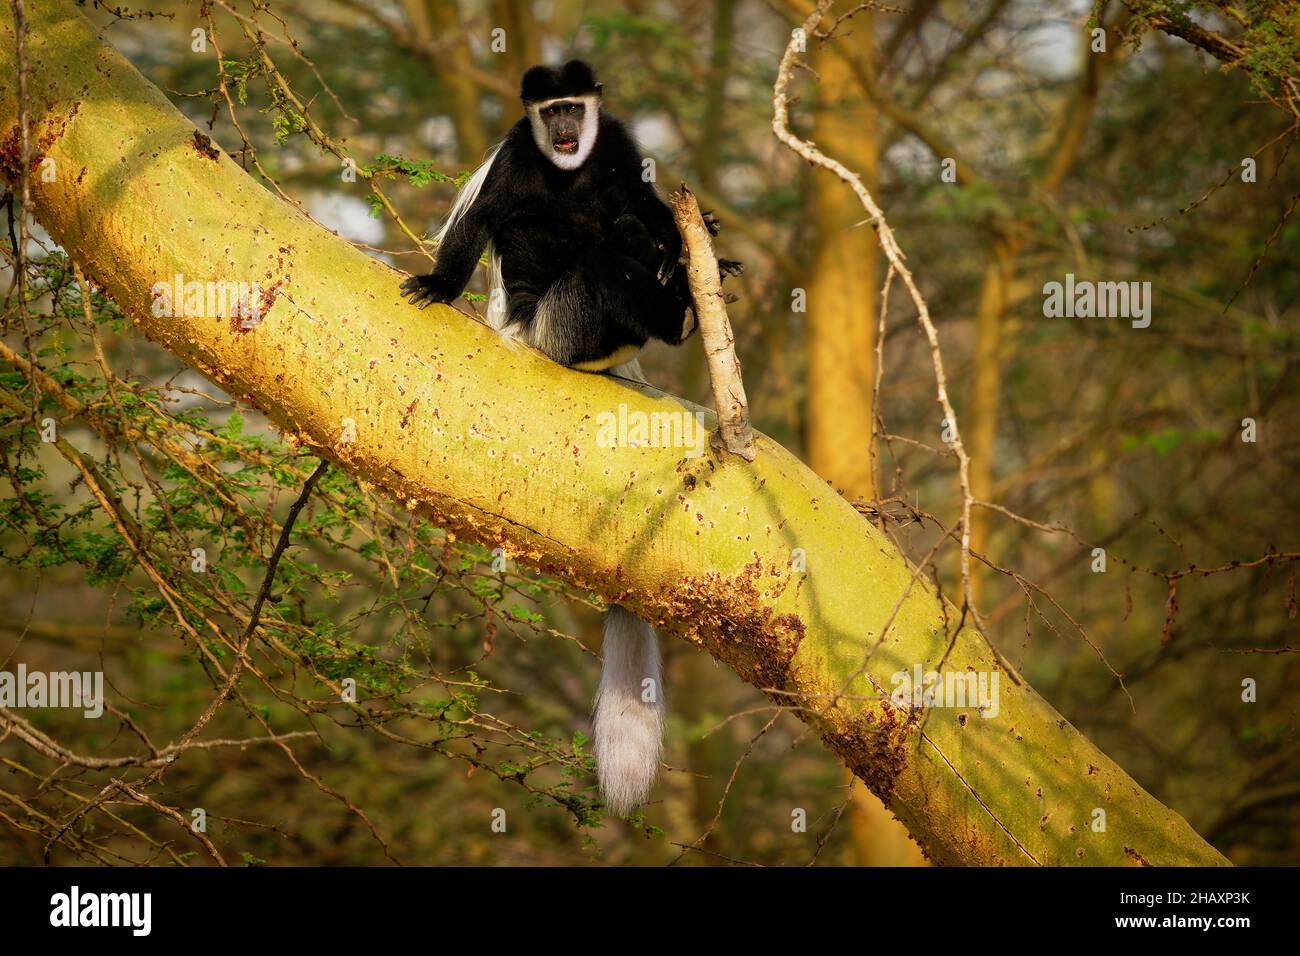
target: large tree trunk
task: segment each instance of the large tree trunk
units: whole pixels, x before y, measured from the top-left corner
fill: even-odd
[[[936,861],[973,864],[1222,864],[1225,859],[1129,777],[1030,689],[1001,674],[1000,713],[987,719],[969,710],[931,709],[917,722],[878,697],[897,670],[937,666],[948,642],[940,601],[899,554],[829,487],[780,446],[760,435],[754,464],[732,456],[689,458],[673,448],[600,448],[597,439],[600,412],[694,412],[694,406],[604,377],[564,369],[527,350],[507,348],[490,330],[446,307],[419,312],[400,302],[397,273],[326,231],[258,185],[224,154],[212,155],[189,122],[118,54],[103,45],[70,0],[29,5],[31,142],[58,170],[54,182],[33,178],[34,210],[47,229],[148,335],[238,398],[260,407],[287,434],[457,534],[502,546],[514,557],[618,600],[670,632],[705,648],[751,683],[797,711],[897,815]],[[179,273],[189,280],[258,281],[266,290],[262,323],[246,331],[227,319],[174,319],[152,314],[150,289]],[[0,39],[0,163],[16,174],[17,117],[14,28],[6,4]],[[993,672],[997,666],[977,635],[958,633],[944,668]],[[850,683],[897,606],[893,628]],[[1106,832],[1091,831],[1094,807],[1106,810]],[[795,547],[806,553],[807,573],[790,569]],[[848,681],[848,694],[830,709],[825,705]]]
[[[876,491],[870,455],[877,313],[875,307],[880,291],[879,249],[875,231],[863,222],[862,208],[851,200],[842,181],[824,171],[814,171],[810,184],[814,220],[813,258],[807,292],[806,334],[808,359],[805,413],[805,445],[810,465],[826,480],[852,497],[873,498]],[[857,80],[853,61],[870,70],[873,17],[868,10],[854,19],[852,32],[821,49],[814,62],[820,78],[813,138],[823,150],[859,169],[869,189],[875,190],[878,165],[878,120]]]
[[[816,226],[806,317],[807,356],[807,398],[805,403],[806,457],[813,470],[852,499],[878,497],[871,448],[877,314],[880,280],[878,241],[874,231],[862,223],[861,207],[850,201],[842,181],[823,170],[814,170],[809,183]],[[835,43],[821,47],[814,62],[820,78],[812,138],[830,155],[853,162],[873,194],[878,186],[879,136],[877,113],[858,82],[856,68],[873,70],[875,17],[870,9],[857,15],[850,30]],[[862,865],[918,865],[923,862],[914,842],[875,796],[858,786],[847,817],[857,862]],[[833,18],[826,17],[822,27],[829,30]]]
[[[481,162],[489,148],[485,124],[479,105],[480,89],[465,69],[472,64],[471,49],[466,35],[458,42],[450,44],[444,54],[443,68],[437,74],[438,81],[446,86],[448,94],[448,109],[455,129],[459,160],[471,169]],[[464,33],[460,19],[459,4],[454,0],[406,0],[404,5],[413,30],[421,44],[432,44],[442,36]]]

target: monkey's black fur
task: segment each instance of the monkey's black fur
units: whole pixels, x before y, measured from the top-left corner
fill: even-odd
[[[651,337],[677,345],[695,329],[685,270],[678,262],[682,244],[670,209],[643,177],[642,156],[623,124],[599,110],[600,85],[588,65],[573,60],[559,70],[536,66],[523,75],[522,96],[528,114],[509,131],[470,207],[445,232],[432,274],[408,278],[401,288],[415,305],[452,301],[462,293],[485,246],[491,242],[500,261],[509,326],[560,364],[599,369],[627,359]],[[598,123],[594,143],[576,170],[559,167],[565,155],[582,158],[581,135],[592,122]],[[739,265],[727,262],[723,271],[739,272]]]

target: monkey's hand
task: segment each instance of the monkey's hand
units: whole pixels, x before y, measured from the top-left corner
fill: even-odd
[[[461,293],[445,277],[434,274],[411,276],[402,282],[400,289],[402,295],[408,298],[409,303],[422,309],[433,303],[450,303]]]
[[[706,211],[702,213],[702,219],[704,224],[711,236],[715,237],[719,234],[721,226],[721,221],[716,217],[712,211]]]
[[[744,264],[739,261],[722,258],[718,258],[718,265],[720,278],[724,278],[728,276],[738,276],[742,274],[744,270]]]

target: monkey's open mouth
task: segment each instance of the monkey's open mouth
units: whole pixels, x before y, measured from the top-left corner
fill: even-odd
[[[553,146],[556,151],[564,153],[572,153],[576,151],[578,147],[578,142],[576,138],[561,137],[563,138],[558,138],[553,141]]]

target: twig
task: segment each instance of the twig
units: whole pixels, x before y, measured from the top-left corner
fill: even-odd
[[[733,335],[721,289],[721,279],[709,232],[704,223],[695,196],[684,183],[679,190],[669,196],[676,224],[683,240],[689,286],[693,299],[710,374],[711,386],[719,422],[719,432],[726,450],[749,461],[755,460],[754,440],[739,362],[735,352]]]

